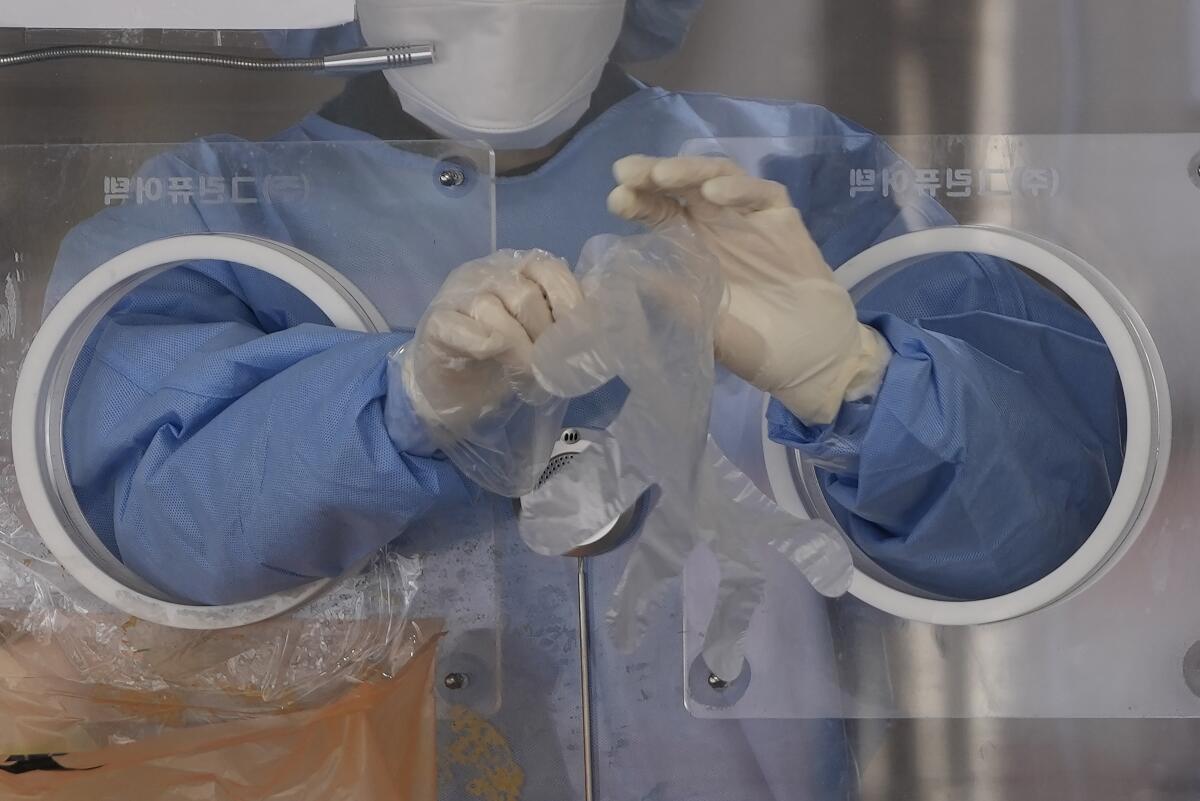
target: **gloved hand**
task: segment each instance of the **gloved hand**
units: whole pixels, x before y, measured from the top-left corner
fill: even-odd
[[[535,400],[537,387],[529,366],[533,343],[555,321],[582,300],[579,286],[565,262],[543,251],[503,251],[463,265],[451,272],[422,318],[413,340],[404,347],[403,384],[416,415],[431,429],[439,443],[471,437],[474,427],[490,415],[503,416],[505,406],[516,399]]]
[[[849,293],[833,281],[832,274],[782,184],[752,177],[728,159],[701,157],[658,158],[631,155],[614,163],[614,175],[618,185],[607,198],[610,212],[656,229],[685,220],[718,259],[726,287],[715,335],[716,358],[727,369],[776,398],[803,421],[816,425],[833,421],[843,401],[863,398],[876,393],[892,352],[879,332],[859,323]]]

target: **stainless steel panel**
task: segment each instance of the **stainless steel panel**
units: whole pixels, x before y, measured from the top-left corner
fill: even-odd
[[[643,79],[681,88],[792,98],[821,103],[885,133],[1160,132],[1200,130],[1200,19],[1196,3],[1180,0],[891,0],[708,0],[682,53],[661,63],[636,67]],[[851,757],[823,792],[805,788],[787,798],[1100,800],[1191,799],[1200,796],[1200,774],[1194,754],[1200,745],[1200,724],[1190,720],[1102,720],[926,719],[851,721],[845,725]],[[0,143],[181,141],[203,133],[224,132],[255,138],[280,130],[338,91],[340,81],[308,76],[244,76],[188,69],[146,70],[134,65],[65,63],[42,68],[0,72]],[[149,45],[163,42],[254,49],[257,43],[203,34],[147,32],[119,35]],[[1183,329],[1160,341],[1165,358],[1190,359],[1192,336]],[[1170,275],[1143,283],[1139,292],[1161,295],[1166,303],[1188,304],[1193,298],[1172,295]],[[1107,224],[1152,224],[1157,220],[1133,203]],[[17,49],[31,39],[22,32],[0,31],[0,49]],[[695,731],[680,732],[680,749],[704,740],[706,729],[699,720]],[[601,786],[620,787],[610,762],[599,765]],[[778,737],[807,743],[801,729],[777,728]],[[1194,519],[1171,519],[1183,531],[1195,531]],[[1194,437],[1195,422],[1180,421],[1179,428]],[[1192,269],[1185,252],[1177,270]]]

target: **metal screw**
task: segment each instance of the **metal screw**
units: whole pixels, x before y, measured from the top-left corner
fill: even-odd
[[[725,689],[729,683],[714,674],[710,673],[707,680],[709,686],[713,689],[719,691]]]
[[[1195,186],[1200,187],[1200,153],[1193,155],[1188,164],[1187,171],[1188,177]]]
[[[1183,678],[1190,691],[1200,698],[1200,640],[1191,645],[1184,656],[1182,667]]]
[[[439,182],[442,186],[447,188],[460,186],[465,182],[466,178],[465,174],[461,169],[455,168],[449,168],[441,171],[438,178]]]
[[[453,672],[448,674],[443,678],[443,683],[446,688],[450,690],[457,690],[462,689],[468,684],[468,677],[461,673]]]

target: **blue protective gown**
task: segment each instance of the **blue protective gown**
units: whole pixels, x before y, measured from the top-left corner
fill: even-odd
[[[302,201],[251,205],[187,203],[113,207],[75,230],[64,243],[50,290],[50,303],[86,271],[134,244],[169,233],[228,230],[269,236],[326,258],[379,302],[397,333],[369,336],[332,330],[312,304],[272,279],[226,265],[192,265],[162,274],[127,297],[101,325],[76,373],[65,424],[71,478],[89,519],[106,544],[149,581],[185,599],[209,603],[243,600],[321,576],[338,575],[436,509],[462,504],[471,491],[457,471],[426,444],[401,391],[389,381],[386,355],[406,340],[441,279],[458,261],[427,233],[460,199],[401,191],[433,168],[425,157],[378,145],[371,135],[315,114],[278,137],[284,143],[348,141],[362,146],[350,152],[305,153],[287,147],[213,138],[150,162],[142,176],[277,175],[298,158],[323,186]],[[772,437],[819,459],[830,504],[856,543],[887,568],[918,586],[957,597],[983,597],[1014,589],[1045,574],[1072,553],[1102,514],[1117,478],[1120,460],[1119,386],[1104,344],[1085,317],[1022,273],[992,260],[963,255],[929,260],[884,283],[859,305],[865,320],[881,331],[896,351],[877,399],[847,405],[833,426],[807,427],[776,403],[770,413]],[[588,236],[634,230],[604,210],[612,161],[631,153],[670,155],[694,137],[817,136],[812,155],[767,160],[763,173],[786,184],[829,262],[836,265],[874,243],[910,229],[952,222],[930,197],[848,193],[850,169],[886,167],[896,159],[887,147],[821,108],[631,87],[610,75],[603,90],[623,96],[583,125],[558,155],[528,174],[497,180],[498,245],[545,248],[573,261]]]
[[[378,141],[371,116],[389,101],[383,80],[376,76],[353,81],[342,98],[264,145],[224,137],[204,140],[146,163],[142,177],[306,174],[315,189],[304,198],[264,204],[130,204],[106,210],[66,238],[48,292],[48,306],[94,266],[135,244],[171,234],[232,230],[292,243],[339,268],[382,308],[396,333],[370,336],[331,330],[310,302],[254,272],[222,264],[193,264],[162,274],[124,299],[92,337],[71,383],[65,422],[67,457],[78,498],[98,534],[145,578],[197,601],[228,601],[343,572],[384,543],[440,529],[421,525],[455,513],[463,536],[490,529],[496,535],[503,645],[503,703],[492,717],[524,772],[523,797],[537,801],[579,796],[574,564],[529,554],[513,531],[504,502],[488,502],[427,444],[385,363],[390,351],[406,340],[445,274],[477,252],[468,228],[453,225],[471,187],[436,188],[436,164]],[[834,511],[863,550],[912,580],[952,594],[989,595],[1049,571],[1083,539],[1108,500],[1121,459],[1120,386],[1098,334],[1079,313],[1007,265],[965,256],[929,260],[876,289],[859,307],[896,351],[875,401],[849,404],[831,426],[807,427],[776,404],[769,414],[771,435],[830,465],[823,476]],[[920,195],[849,194],[849,170],[895,163],[888,148],[820,107],[644,89],[610,76],[602,99],[561,152],[529,173],[496,181],[498,246],[543,247],[573,261],[590,235],[636,231],[605,210],[613,160],[632,153],[672,156],[689,138],[812,136],[812,154],[763,162],[762,173],[785,183],[831,265],[903,231],[953,222],[935,201]],[[710,801],[847,797],[854,773],[838,722],[697,720],[682,708],[678,604],[667,603],[635,655],[618,655],[600,633],[593,642],[600,799]],[[617,581],[623,553],[592,559],[596,604]],[[739,420],[717,417],[718,430],[759,427],[754,409]],[[821,628],[796,632],[821,650]],[[308,144],[350,142],[328,153]],[[773,657],[750,653],[751,665]]]
[[[425,442],[387,368],[387,354],[407,339],[442,278],[462,260],[464,231],[451,231],[460,189],[429,188],[436,164],[377,141],[370,122],[339,124],[355,94],[386,91],[375,75],[352,82],[342,99],[262,145],[223,137],[205,140],[148,162],[142,176],[288,175],[298,164],[320,189],[301,200],[249,205],[183,203],[109,208],[65,240],[46,300],[51,306],[83,273],[135,244],[173,233],[246,232],[291,243],[337,266],[381,307],[396,333],[367,335],[331,330],[313,305],[278,283],[226,264],[191,264],[159,276],[124,299],[94,334],[72,380],[64,430],[71,478],[88,519],[110,548],[150,581],[196,601],[229,601],[343,572],[371,551],[449,510],[479,509],[479,526],[500,526],[501,602],[508,623],[503,731],[528,751],[525,798],[577,796],[578,775],[559,758],[576,738],[572,565],[529,555],[491,505]],[[771,435],[823,461],[830,503],[856,542],[877,559],[941,591],[971,595],[1001,591],[1050,570],[1088,533],[1115,483],[1120,457],[1119,386],[1102,342],[1082,315],[1009,266],[965,255],[917,264],[901,283],[887,282],[861,304],[862,318],[879,329],[896,351],[877,399],[848,405],[831,426],[807,427],[777,405],[770,410]],[[496,181],[497,237],[500,247],[543,247],[573,262],[589,236],[636,231],[605,211],[612,161],[632,153],[673,155],[688,139],[745,136],[815,136],[812,155],[768,161],[762,171],[787,185],[828,261],[836,265],[874,243],[908,230],[953,222],[933,200],[920,195],[850,197],[848,171],[890,165],[896,156],[876,140],[819,107],[608,85],[619,98],[602,103],[556,156],[527,174]],[[627,658],[596,642],[601,768],[617,767],[623,780],[602,798],[803,798],[814,783],[841,796],[847,776],[838,724],[691,719],[680,707],[678,619],[663,613],[637,654]],[[619,574],[619,554],[594,561],[599,599]],[[689,742],[664,765],[647,743],[686,736]],[[349,142],[351,146],[324,154],[289,143]]]

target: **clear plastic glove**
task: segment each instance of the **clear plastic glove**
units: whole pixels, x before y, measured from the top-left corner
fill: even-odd
[[[706,157],[655,158],[635,155],[616,161],[613,172],[618,185],[608,197],[609,209],[616,215],[657,229],[684,219],[717,258],[726,286],[715,334],[715,357],[729,370],[774,397],[806,423],[831,423],[843,402],[867,397],[877,392],[892,351],[878,331],[859,323],[850,295],[832,279],[832,274],[782,184],[750,176],[730,160]]]
[[[608,236],[592,238],[582,250],[579,266],[585,302],[542,335],[533,349],[533,369],[542,388],[561,397],[578,397],[619,378],[629,391],[619,413],[601,436],[589,437],[599,448],[576,457],[570,467],[550,477],[541,490],[524,497],[518,526],[525,541],[539,554],[567,554],[595,540],[595,534],[640,500],[639,525],[607,617],[617,648],[630,650],[647,629],[655,601],[670,582],[677,580],[695,549],[708,550],[721,571],[716,602],[704,639],[704,658],[712,673],[729,680],[741,673],[743,648],[753,612],[763,600],[763,562],[785,559],[821,593],[836,597],[848,589],[853,569],[849,550],[839,534],[825,522],[799,519],[777,508],[724,456],[708,435],[714,379],[714,333],[724,288],[716,260],[694,233],[682,225],[654,234],[623,238]]]
[[[530,362],[534,343],[551,325],[582,300],[580,287],[565,262],[545,252],[504,250],[461,266],[449,275],[419,323],[415,336],[394,358],[401,360],[403,388],[417,417],[426,426],[434,442],[477,482],[498,493],[515,496],[531,489],[540,470],[539,454],[548,455],[559,428],[555,421],[539,424],[539,412],[547,418],[560,413],[566,403],[549,397],[533,377]]]

